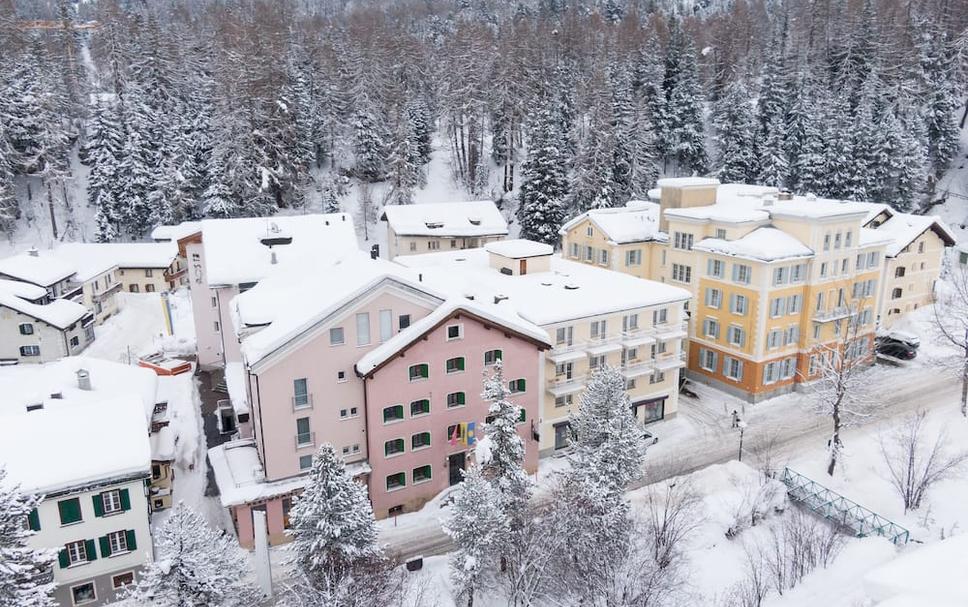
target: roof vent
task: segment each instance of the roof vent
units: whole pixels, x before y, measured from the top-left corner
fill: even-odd
[[[777,194],[777,199],[781,201],[789,201],[793,199],[793,194],[788,191],[782,191]]]
[[[481,225],[482,221],[481,218],[477,217],[469,217],[468,220],[472,225],[477,226]]]
[[[35,247],[31,247],[28,251],[28,255],[34,257],[39,257],[39,252],[37,248]]]
[[[51,399],[63,399],[63,396],[61,392],[55,392],[57,393],[52,393],[50,396]]]
[[[444,226],[443,222],[425,222],[425,226],[429,229],[438,229],[443,227]]]
[[[573,283],[568,283],[563,286],[567,290],[575,290],[579,289],[579,286]]]
[[[89,391],[92,389],[91,386],[90,374],[87,370],[83,369],[79,369],[76,373],[77,377],[77,382],[78,388],[82,390]]]
[[[29,412],[40,410],[44,409],[44,404],[42,403],[37,403],[35,404],[31,404],[26,406],[26,411]]]
[[[543,286],[549,287],[547,286],[552,286],[552,283],[550,282],[543,282],[539,283]]]
[[[504,295],[498,295],[494,296],[494,304],[499,304],[499,303],[508,299],[508,297]]]

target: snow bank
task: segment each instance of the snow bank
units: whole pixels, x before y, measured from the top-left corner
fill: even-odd
[[[867,574],[864,578],[864,584],[871,599],[882,601],[896,597],[905,597],[904,600],[918,599],[918,605],[968,605],[968,584],[963,581],[968,568],[968,534],[962,534],[924,546],[910,546],[903,555]]]

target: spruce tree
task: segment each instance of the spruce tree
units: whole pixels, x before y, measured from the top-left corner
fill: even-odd
[[[718,176],[721,182],[754,183],[759,175],[759,162],[756,154],[755,143],[757,130],[751,97],[743,80],[739,76],[734,76],[715,108],[714,115],[714,125],[716,129],[716,140],[719,150],[719,165]]]
[[[541,105],[532,113],[528,143],[529,147],[527,159],[522,167],[522,182],[519,192],[518,218],[521,223],[521,237],[553,245],[559,240],[558,232],[565,216],[564,204],[568,189],[564,136],[561,119],[560,102],[546,97]]]
[[[785,121],[783,115],[775,114],[767,126],[767,132],[759,147],[759,156],[758,160],[759,172],[756,181],[764,185],[782,188],[787,183],[789,168],[784,145],[785,139]]]
[[[614,128],[609,107],[602,101],[594,110],[585,139],[581,142],[579,150],[574,162],[574,171],[571,181],[571,192],[569,198],[569,205],[575,212],[580,213],[595,208],[605,208],[615,206],[617,201],[615,189],[617,184],[614,178],[615,159],[617,153]]]
[[[677,174],[701,173],[705,171],[707,160],[704,137],[703,109],[704,97],[697,68],[695,50],[683,31],[679,19],[673,19],[667,51],[663,85],[665,93],[665,113],[663,126],[667,131],[664,135],[666,160],[673,162]]]
[[[124,593],[125,598],[134,604],[147,607],[248,607],[258,602],[259,594],[248,580],[248,558],[232,536],[211,528],[201,516],[183,503],[178,503],[160,529],[153,535],[157,559],[148,564],[137,583]]]
[[[53,582],[42,583],[37,580],[52,568],[54,559],[53,551],[38,550],[29,546],[28,539],[34,533],[25,526],[25,522],[39,504],[39,499],[20,492],[19,488],[7,482],[5,469],[0,466],[0,607],[52,607],[56,604],[51,594],[54,588]]]
[[[517,430],[521,415],[522,409],[510,400],[511,393],[503,372],[503,362],[499,360],[495,363],[493,375],[484,378],[482,399],[490,402],[488,413],[489,421],[483,429],[487,445],[486,461],[477,461],[485,478],[494,485],[502,500],[502,507],[510,519],[521,516],[526,507],[530,489],[530,482],[524,469],[525,447],[524,442]]]
[[[354,133],[355,173],[359,178],[369,182],[375,182],[384,179],[386,175],[386,168],[385,161],[387,154],[386,136],[384,132],[382,120],[378,117],[374,106],[366,97],[356,111],[353,122]]]
[[[933,24],[925,27],[918,43],[920,64],[919,77],[922,108],[928,145],[928,155],[936,175],[941,175],[947,168],[959,149],[959,127],[957,122],[956,111],[960,104],[957,94],[954,75],[956,54],[946,32],[939,26]]]

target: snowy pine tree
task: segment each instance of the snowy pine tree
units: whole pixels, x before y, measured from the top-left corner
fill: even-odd
[[[608,208],[616,205],[616,182],[614,178],[615,159],[617,150],[610,108],[602,101],[594,109],[586,135],[580,146],[574,162],[574,172],[571,180],[569,205],[575,212],[579,213],[595,208]]]
[[[511,392],[505,380],[502,361],[498,360],[494,365],[493,375],[484,378],[482,399],[490,402],[488,416],[491,420],[483,427],[487,446],[485,461],[477,461],[485,478],[494,485],[502,500],[504,510],[511,519],[522,514],[526,507],[530,489],[530,482],[524,469],[525,447],[524,442],[516,429],[521,417],[522,409],[510,400]]]
[[[412,204],[414,189],[424,184],[424,179],[421,164],[421,160],[414,126],[408,114],[403,113],[397,116],[398,124],[394,134],[387,163],[388,179],[392,188],[390,198],[391,204]]]
[[[757,132],[754,112],[750,94],[741,77],[735,76],[727,87],[722,98],[718,101],[714,113],[714,123],[716,130],[716,140],[719,150],[719,165],[718,176],[721,182],[754,183],[759,175],[759,162],[756,155],[755,142]]]
[[[292,554],[292,562],[299,576],[303,576],[311,586],[321,591],[337,591],[348,579],[363,583],[359,576],[373,563],[382,559],[380,550],[376,543],[377,533],[372,510],[365,485],[358,483],[347,473],[344,461],[331,445],[323,444],[314,456],[306,488],[296,500],[290,513],[292,542],[289,549]]]
[[[386,136],[384,132],[382,120],[377,116],[375,108],[367,99],[356,110],[353,123],[354,133],[355,173],[359,178],[369,182],[375,182],[384,179],[386,175],[386,169],[385,160],[387,156]]]
[[[183,503],[178,503],[158,532],[154,533],[154,545],[158,558],[149,564],[136,584],[127,590],[125,597],[134,604],[146,607],[249,607],[258,601],[258,592],[249,583],[248,558],[232,536],[211,528],[201,516]]]
[[[672,161],[676,174],[688,174],[705,171],[707,161],[704,138],[703,111],[704,96],[699,78],[695,50],[683,31],[679,20],[674,18],[670,26],[670,38],[667,50],[663,86],[665,93],[665,115],[663,121],[666,163]]]
[[[53,583],[42,583],[37,580],[53,567],[54,552],[34,549],[28,545],[28,539],[33,533],[24,524],[39,505],[39,500],[31,496],[22,494],[17,487],[11,486],[6,480],[6,471],[0,466],[0,607],[53,607],[56,603],[50,595],[54,588]]]
[[[918,43],[920,54],[920,79],[925,127],[928,145],[928,154],[936,174],[939,175],[945,171],[958,151],[959,131],[956,115],[960,102],[957,96],[954,74],[956,55],[946,32],[935,24],[926,27]]]
[[[782,188],[786,185],[788,179],[789,167],[785,149],[785,121],[783,115],[775,114],[767,126],[766,136],[759,145],[759,173],[756,181],[764,185]]]
[[[463,481],[455,490],[451,507],[451,515],[444,525],[444,530],[453,540],[456,547],[449,560],[452,581],[459,597],[466,598],[468,607],[473,607],[476,592],[482,589],[496,564],[500,548],[509,530],[509,522],[504,513],[501,496],[495,487],[485,479],[479,466],[471,466],[465,473]]]
[[[532,114],[529,134],[527,159],[522,167],[521,184],[519,195],[518,219],[521,223],[521,237],[554,245],[559,239],[558,232],[565,216],[565,199],[568,189],[564,135],[562,131],[560,105],[555,99],[545,98],[544,103]]]

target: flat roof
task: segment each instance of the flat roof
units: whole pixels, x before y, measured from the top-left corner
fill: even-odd
[[[397,235],[406,236],[446,236],[469,237],[508,234],[507,222],[492,200],[478,201],[400,205],[387,205],[381,218],[387,222]]]
[[[523,258],[550,255],[555,251],[551,245],[524,239],[515,239],[492,242],[487,244],[484,248],[489,252],[509,258]]]

